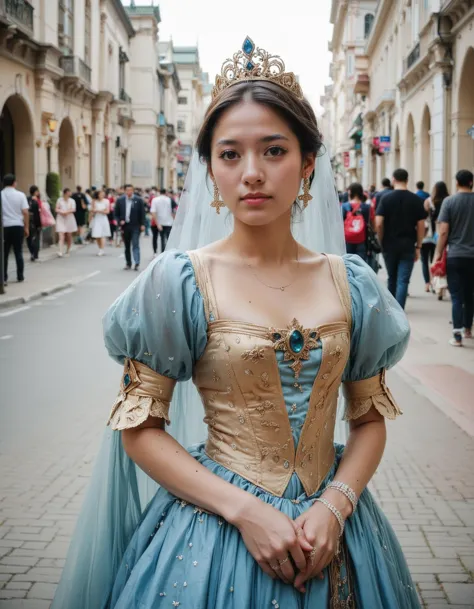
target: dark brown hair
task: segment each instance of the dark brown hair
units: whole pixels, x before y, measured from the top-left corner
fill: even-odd
[[[301,152],[303,158],[310,153],[317,155],[322,146],[322,136],[319,130],[314,112],[312,108],[306,99],[301,100],[284,88],[269,81],[245,81],[231,86],[222,92],[210,105],[207,110],[204,121],[197,139],[197,150],[202,161],[209,163],[211,158],[211,145],[213,133],[217,122],[225,111],[235,105],[247,100],[264,105],[278,113],[288,124],[299,141]]]
[[[349,198],[352,199],[356,197],[362,202],[366,202],[367,201],[367,197],[364,192],[362,185],[359,183],[352,183],[348,188]]]

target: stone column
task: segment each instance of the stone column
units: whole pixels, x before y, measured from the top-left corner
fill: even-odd
[[[103,120],[103,112],[100,110],[94,110],[93,113],[91,142],[91,163],[92,169],[91,184],[98,188],[102,186],[104,177],[102,174],[102,142],[103,136],[102,132]]]

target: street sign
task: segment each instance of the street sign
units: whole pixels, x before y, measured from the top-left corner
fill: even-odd
[[[380,152],[385,153],[390,152],[391,148],[391,137],[389,136],[380,136],[379,141],[379,150]]]

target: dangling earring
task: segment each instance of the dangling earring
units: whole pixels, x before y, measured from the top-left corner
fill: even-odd
[[[310,187],[310,179],[305,177],[303,180],[303,194],[302,194],[298,196],[298,200],[302,201],[305,209],[313,198],[313,196],[309,193]]]
[[[214,182],[214,193],[213,200],[210,205],[212,207],[216,209],[216,212],[219,216],[220,212],[220,207],[225,207],[225,203],[221,200],[220,199],[220,194],[216,182]]]

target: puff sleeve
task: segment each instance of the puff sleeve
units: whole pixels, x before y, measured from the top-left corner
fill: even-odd
[[[365,414],[374,406],[385,417],[391,419],[402,413],[385,383],[385,370],[392,367],[401,359],[407,348],[410,334],[409,324],[406,315],[393,297],[381,283],[370,267],[358,256],[347,254],[344,258],[350,288],[352,305],[352,327],[350,355],[343,377],[343,391],[346,401],[345,420],[356,419]]]
[[[162,417],[169,423],[168,413],[175,382],[191,379],[195,363],[203,353],[207,343],[207,326],[202,298],[196,284],[193,267],[187,255],[173,250],[162,254],[144,271],[110,307],[103,319],[104,340],[109,355],[116,361],[124,365],[124,372],[121,383],[121,389],[110,415],[109,424],[113,429],[119,430],[135,427],[145,421],[150,416]]]

